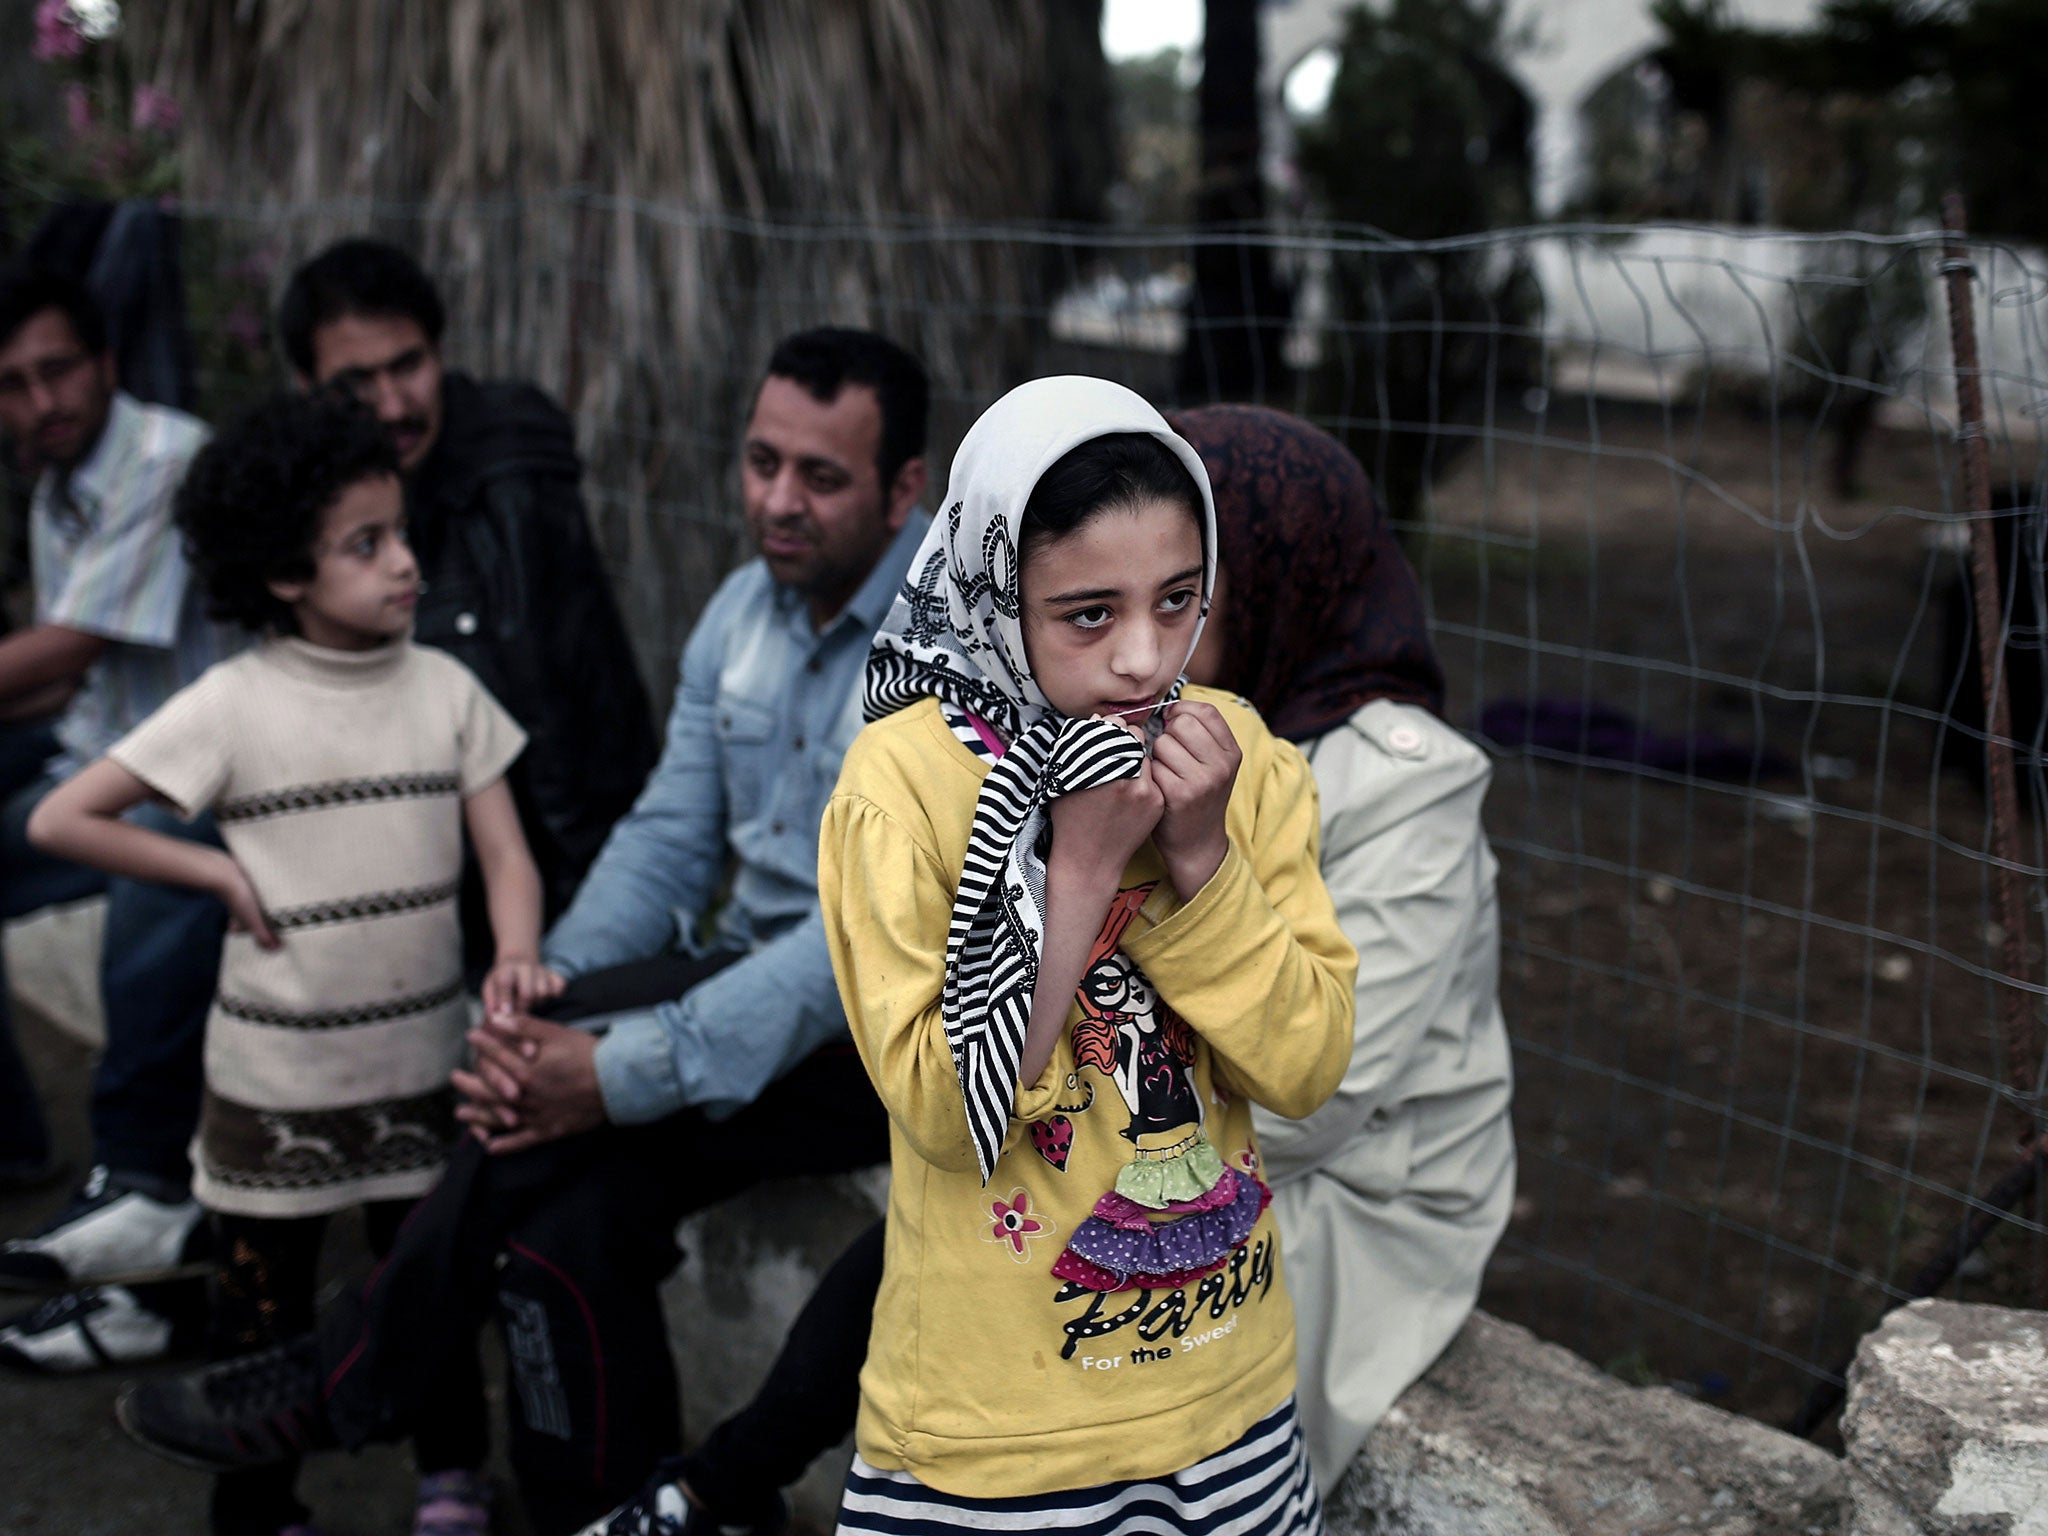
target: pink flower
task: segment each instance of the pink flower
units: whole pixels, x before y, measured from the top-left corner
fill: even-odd
[[[267,290],[270,278],[278,266],[280,253],[275,247],[260,246],[253,249],[232,267],[231,276]]]
[[[70,12],[68,0],[40,0],[34,11],[35,40],[31,50],[35,59],[47,62],[80,58],[87,49],[87,40],[77,28]]]
[[[1014,1259],[1022,1263],[1028,1259],[1030,1239],[1052,1232],[1052,1223],[1031,1214],[1029,1192],[1020,1186],[1013,1191],[1008,1200],[998,1199],[992,1201],[990,1208],[990,1224],[984,1234],[984,1241],[1007,1244]]]
[[[91,131],[94,123],[90,95],[82,82],[73,81],[66,86],[64,93],[64,103],[67,123],[73,135],[82,137]]]
[[[136,88],[132,110],[133,126],[139,131],[157,131],[168,135],[176,131],[181,120],[181,110],[177,102],[169,93],[144,83]]]
[[[262,352],[268,339],[264,318],[254,305],[243,301],[232,308],[224,321],[224,329],[231,339],[251,351]]]

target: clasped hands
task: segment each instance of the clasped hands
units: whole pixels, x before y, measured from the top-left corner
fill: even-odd
[[[1148,836],[1157,848],[1181,902],[1190,902],[1220,867],[1228,849],[1225,815],[1242,754],[1221,713],[1209,703],[1183,700],[1168,706],[1168,717],[1138,777],[1064,795],[1051,804],[1054,861],[1084,860],[1115,879]],[[1142,736],[1138,728],[1125,721],[1118,723]]]
[[[514,1152],[597,1127],[607,1119],[595,1069],[596,1037],[582,1030],[536,1017],[529,1010],[537,1003],[561,994],[564,980],[529,957],[500,958],[482,988],[485,1015],[482,1025],[467,1035],[475,1054],[474,1068],[452,1072],[451,1082],[462,1098],[455,1115],[493,1153]]]

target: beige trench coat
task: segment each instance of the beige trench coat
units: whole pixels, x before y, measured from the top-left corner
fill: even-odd
[[[1306,1121],[1287,1121],[1257,1109],[1255,1121],[1281,1233],[1285,1273],[1298,1317],[1299,1409],[1319,1485],[1329,1493],[1391,1403],[1447,1346],[1474,1306],[1485,1264],[1509,1217],[1514,1181],[1509,1045],[1497,996],[1499,932],[1495,860],[1479,823],[1491,767],[1482,751],[1425,710],[1381,699],[1305,746],[1321,795],[1322,868],[1344,931],[1359,950],[1355,1043],[1348,1074],[1334,1097]]]

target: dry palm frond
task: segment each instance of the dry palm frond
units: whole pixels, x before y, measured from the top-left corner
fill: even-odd
[[[1018,127],[1039,121],[1044,55],[1037,9],[1003,0],[440,0],[194,0],[128,12],[135,69],[185,104],[187,198],[269,245],[279,273],[332,237],[371,230],[411,246],[442,281],[450,309],[450,358],[476,372],[528,376],[559,394],[578,416],[601,533],[621,570],[644,657],[659,674],[709,588],[734,554],[728,468],[737,417],[775,337],[824,321],[874,325],[921,352],[942,392],[983,396],[1008,377],[1016,356],[985,316],[1021,312],[1033,262],[996,241],[929,237],[931,225],[1030,215],[1043,206],[1043,157]],[[907,221],[927,229],[927,239],[897,239]]]

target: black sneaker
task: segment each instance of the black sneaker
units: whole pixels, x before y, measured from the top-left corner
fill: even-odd
[[[576,1536],[783,1536],[789,1525],[789,1507],[778,1493],[767,1515],[750,1522],[727,1522],[689,1501],[680,1489],[681,1458],[671,1458],[660,1462],[640,1492],[617,1509],[581,1530]]]
[[[218,1473],[277,1464],[309,1451],[338,1444],[322,1403],[316,1340],[311,1336],[196,1370],[135,1383],[124,1389],[116,1401],[116,1418],[131,1438],[158,1455],[196,1469]]]

